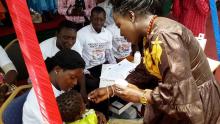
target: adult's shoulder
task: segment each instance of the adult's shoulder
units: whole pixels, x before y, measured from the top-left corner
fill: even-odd
[[[168,32],[166,33],[171,32],[175,32],[179,34],[183,34],[182,33],[185,27],[183,25],[176,21],[168,18],[162,17],[158,17],[158,19],[156,19],[155,25],[157,26],[156,30],[159,32]]]
[[[48,39],[47,39],[41,42],[40,45],[41,46],[45,46],[46,45],[47,46],[54,43],[55,41],[56,43],[57,37],[53,37]]]
[[[79,30],[78,31],[77,33],[82,33],[89,32],[89,31],[91,27],[91,25],[88,25],[83,27]]]

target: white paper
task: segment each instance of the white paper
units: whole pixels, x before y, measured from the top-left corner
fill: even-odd
[[[121,79],[125,79],[130,73],[132,71],[136,68],[137,64],[132,63],[130,62],[126,59],[124,59],[124,60],[117,64],[104,64],[102,68],[102,71],[100,79],[100,87],[104,87],[112,85],[117,83],[118,85],[123,86],[127,86],[128,83],[124,80]]]

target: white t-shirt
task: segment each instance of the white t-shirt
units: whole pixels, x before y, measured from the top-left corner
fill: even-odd
[[[10,70],[16,70],[16,69],[12,62],[5,51],[0,44],[0,66],[3,70],[5,74],[6,73]]]
[[[82,57],[86,63],[86,69],[92,68],[93,67],[104,63],[104,62],[108,61],[109,55],[107,57],[106,51],[111,50],[112,52],[112,35],[109,31],[104,28],[101,29],[103,30],[99,33],[96,32],[92,26],[93,25],[89,25],[84,27],[77,32],[76,46],[76,50],[82,55]],[[113,59],[114,57],[112,53]]]
[[[109,0],[105,0],[104,2],[98,4],[97,6],[99,6],[103,8],[105,10],[106,14],[106,21],[104,25],[107,26],[112,24],[115,23],[113,17],[113,10],[112,9],[113,7],[111,3],[109,3]]]
[[[122,35],[121,37],[120,30],[115,24],[113,24],[108,26],[107,25],[107,29],[112,33],[113,37],[112,46],[113,44],[113,52],[114,56],[118,59],[124,58],[130,55],[131,51],[132,51],[131,48],[131,43],[126,40]]]
[[[33,88],[32,88],[29,93],[23,107],[23,114],[22,116],[23,124],[45,124],[48,122],[44,122],[43,118],[41,114],[39,105],[37,101],[37,97],[36,96]],[[58,97],[61,93],[62,95],[62,91],[57,90],[52,84],[52,87],[55,97]]]
[[[40,47],[43,57],[43,58],[45,61],[47,57],[51,57],[50,58],[54,56],[55,56],[56,53],[60,51],[60,49],[56,46],[57,38],[58,37],[54,37],[50,38],[40,43]],[[75,50],[75,46],[74,48],[75,45],[73,45],[71,49],[74,50]]]

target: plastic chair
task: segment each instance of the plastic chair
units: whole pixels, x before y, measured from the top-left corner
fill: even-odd
[[[12,40],[5,48],[4,48],[10,59],[12,61],[16,68],[18,73],[18,75],[17,79],[19,80],[23,80],[28,78],[28,74],[27,70],[23,57],[21,53],[20,47],[17,39]]]
[[[24,85],[20,86],[13,91],[13,92],[3,104],[0,109],[0,124],[22,124],[22,113],[23,105],[29,92],[29,91],[26,92],[21,95],[22,96],[16,97],[21,91],[23,91],[31,88],[32,87],[31,83],[30,85]]]

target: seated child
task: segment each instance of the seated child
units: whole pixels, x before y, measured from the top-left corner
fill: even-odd
[[[87,110],[86,111],[85,105],[82,98],[81,94],[74,90],[71,90],[62,94],[56,98],[60,113],[63,121],[67,123],[65,124],[105,124],[107,123],[105,117],[102,113],[94,111],[93,109]]]

